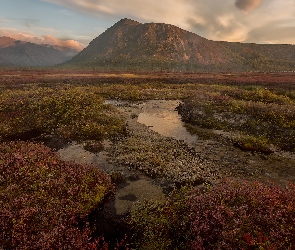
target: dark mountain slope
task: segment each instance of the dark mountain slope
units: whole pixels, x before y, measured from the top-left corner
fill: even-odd
[[[172,25],[159,23],[150,23],[144,24],[128,19],[122,19],[99,36],[92,41],[88,46],[71,60],[64,64],[70,66],[99,68],[103,69],[132,70],[141,70],[196,71],[210,71],[221,70],[238,71],[261,70],[290,70],[295,68],[295,46],[291,45],[267,45],[219,42],[208,40],[193,33],[184,30]]]

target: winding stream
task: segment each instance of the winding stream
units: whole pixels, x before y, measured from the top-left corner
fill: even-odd
[[[118,184],[114,200],[107,204],[107,210],[114,216],[119,216],[131,210],[134,206],[136,201],[140,201],[152,199],[157,200],[164,200],[164,189],[157,184],[150,178],[138,173],[134,170],[130,170],[124,167],[119,167],[109,162],[110,157],[106,151],[103,151],[99,153],[91,153],[84,149],[83,144],[73,143],[58,151],[62,158],[65,160],[73,161],[77,163],[98,165],[97,166],[109,174],[113,172],[122,173],[125,178],[123,183]],[[186,130],[179,114],[175,109],[179,105],[180,101],[163,101],[155,100],[133,104],[128,102],[108,100],[104,103],[114,105],[128,113],[130,110],[138,115],[137,122],[145,125],[150,129],[164,136],[174,138],[178,140],[182,140],[188,143],[193,143],[197,138],[186,131]],[[106,149],[111,146],[110,141],[104,141],[104,145]]]
[[[184,141],[191,146],[208,162],[213,166],[220,166],[220,171],[224,171],[227,176],[252,176],[256,178],[272,180],[284,185],[287,179],[295,182],[294,160],[284,159],[279,155],[263,156],[242,151],[230,144],[223,144],[219,142],[211,140],[203,140],[197,136],[191,134],[186,130],[180,116],[175,109],[181,101],[173,100],[153,100],[144,102],[134,103],[110,100],[105,103],[117,106],[126,116],[131,131],[142,130],[143,124],[152,130],[164,136]],[[116,216],[122,215],[132,209],[136,201],[141,201],[147,199],[163,200],[165,184],[160,187],[155,181],[133,169],[130,169],[125,166],[118,166],[111,161],[112,159],[108,149],[112,147],[112,142],[105,141],[105,151],[96,154],[89,152],[84,149],[82,144],[73,144],[59,150],[61,157],[66,160],[74,161],[78,163],[92,163],[108,173],[116,172],[122,173],[125,178],[125,182],[118,184],[115,199],[108,205],[108,209]],[[168,182],[167,186],[171,185]],[[219,131],[212,131],[216,133]]]

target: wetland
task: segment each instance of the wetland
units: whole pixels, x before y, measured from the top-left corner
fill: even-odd
[[[92,72],[50,72],[42,71],[1,72],[0,131],[2,175],[1,194],[3,199],[14,201],[27,195],[40,199],[40,190],[49,197],[53,189],[71,180],[62,176],[58,185],[46,180],[57,172],[50,170],[68,163],[65,168],[69,176],[76,171],[83,172],[75,189],[64,193],[62,201],[67,198],[71,205],[60,206],[60,212],[75,211],[70,217],[77,222],[57,224],[53,227],[58,231],[66,225],[69,234],[77,224],[81,234],[90,236],[98,240],[87,242],[87,248],[94,243],[98,249],[146,249],[157,248],[161,245],[160,249],[195,249],[193,225],[197,220],[192,213],[196,208],[196,200],[203,199],[201,204],[207,204],[216,190],[220,197],[245,187],[245,193],[255,193],[259,189],[259,193],[289,207],[294,201],[290,195],[284,196],[284,192],[294,192],[295,171],[295,83],[293,75],[253,73],[243,74],[170,74],[160,73],[154,76],[121,73],[103,74]],[[27,199],[23,206],[15,207],[14,212],[7,216],[7,224],[0,224],[6,233],[5,244],[11,244],[9,230],[17,230],[8,223],[25,211],[30,211],[22,220],[26,219],[28,227],[34,227],[36,222],[30,214],[36,212]],[[280,246],[272,240],[256,240],[256,231],[278,240],[271,230],[257,228],[252,232],[257,246]],[[17,191],[18,183],[14,183],[9,166],[16,168],[14,176],[24,179],[22,183],[44,183],[38,187]],[[237,214],[239,205],[259,204],[261,198],[258,194],[249,200],[245,199],[227,207]],[[240,228],[242,235],[233,236],[245,250],[252,245],[242,236],[250,233]],[[45,239],[52,231],[52,226],[46,226],[44,233],[35,232],[32,241]],[[42,166],[31,151],[44,156],[41,172],[34,173],[34,168]],[[32,174],[28,177],[23,169],[32,166]],[[9,211],[8,204],[1,203],[2,211]],[[76,210],[64,210],[74,205],[80,204]],[[225,239],[216,237],[211,246]],[[73,194],[83,197],[73,203]],[[31,231],[26,228],[25,234],[31,238]],[[74,244],[83,244],[75,236]],[[287,212],[291,223],[295,219]],[[286,234],[295,235],[291,228]],[[15,196],[10,192],[11,188],[15,188]],[[271,193],[283,193],[280,197]],[[54,196],[50,200],[60,200]],[[248,208],[254,213],[256,208]],[[261,220],[258,215],[256,225]],[[222,190],[227,186],[230,191]]]

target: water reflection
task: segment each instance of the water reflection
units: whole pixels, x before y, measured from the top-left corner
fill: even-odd
[[[138,122],[150,127],[154,131],[164,136],[170,137],[174,138],[178,140],[183,140],[188,143],[192,143],[196,141],[197,137],[191,134],[185,129],[184,124],[181,120],[181,117],[175,109],[180,102],[178,101],[149,101],[144,104],[143,112],[139,114],[138,118]]]

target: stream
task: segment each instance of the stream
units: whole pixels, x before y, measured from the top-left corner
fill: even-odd
[[[154,100],[134,103],[109,100],[105,104],[111,104],[116,106],[125,116],[131,133],[141,131],[140,133],[145,133],[148,129],[157,132],[160,136],[171,137],[177,140],[185,142],[191,147],[212,167],[217,166],[216,172],[224,176],[243,178],[268,179],[286,186],[287,180],[295,181],[294,165],[295,161],[286,157],[282,158],[282,154],[275,154],[267,156],[251,152],[242,151],[231,144],[216,141],[210,139],[204,140],[187,132],[181,119],[181,117],[175,109],[179,105],[180,101],[174,100]],[[119,216],[129,212],[134,206],[135,202],[152,199],[155,200],[164,200],[171,187],[171,183],[167,182],[165,185],[159,184],[159,178],[152,179],[141,172],[123,165],[116,165],[114,157],[110,153],[113,146],[110,141],[104,141],[105,150],[98,153],[92,153],[85,150],[83,144],[74,143],[60,150],[59,153],[63,159],[80,163],[94,164],[107,173],[121,173],[124,177],[124,181],[118,184],[114,201],[108,204],[108,208],[115,216]]]
[[[125,101],[110,100],[106,100],[104,104],[110,104],[115,106],[128,113],[128,108],[133,109],[137,116],[137,122],[146,125],[150,129],[166,137],[170,137],[177,140],[181,140],[189,144],[195,143],[198,139],[197,135],[193,135],[187,131],[181,118],[176,109],[181,102],[182,101],[176,100],[151,100],[143,102],[133,103]]]
[[[103,141],[105,150],[98,153],[92,153],[84,149],[83,143],[73,143],[58,151],[61,156],[64,160],[72,161],[83,164],[94,164],[104,171],[110,174],[115,172],[123,174],[125,181],[117,185],[117,189],[114,201],[111,202],[107,205],[109,210],[116,216],[119,216],[131,210],[135,202],[152,199],[160,200],[164,200],[165,194],[164,188],[159,186],[156,181],[135,170],[128,169],[127,167],[117,166],[113,164],[110,155],[108,154],[109,148],[112,146],[110,141]],[[178,140],[182,140],[188,143],[193,143],[198,138],[190,134],[186,131],[180,116],[175,109],[178,105],[180,101],[164,101],[158,100],[136,103],[132,103],[120,101],[108,100],[106,104],[114,105],[130,117],[129,112],[136,113],[138,123],[146,125],[150,129],[164,136],[174,138]],[[134,123],[134,119],[128,118],[133,121]]]

